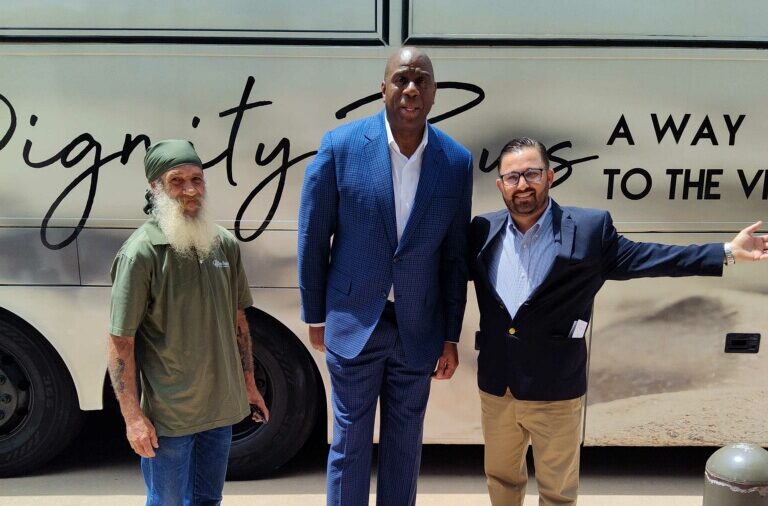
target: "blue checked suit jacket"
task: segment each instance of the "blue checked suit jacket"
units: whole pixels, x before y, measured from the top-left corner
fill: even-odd
[[[408,362],[415,367],[432,367],[442,351],[444,341],[458,341],[466,302],[468,229],[470,220],[472,185],[472,158],[468,150],[434,127],[428,125],[428,141],[423,157],[421,172],[412,212],[399,243],[397,237],[390,157],[383,112],[339,127],[324,135],[317,155],[305,172],[298,223],[298,273],[302,304],[302,320],[308,323],[326,322],[325,343],[328,349],[345,358],[355,358],[367,343],[382,313],[390,287],[394,284],[398,328]]]

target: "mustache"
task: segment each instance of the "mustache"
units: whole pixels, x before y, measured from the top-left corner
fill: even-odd
[[[157,213],[159,207],[158,205],[159,201],[165,202],[166,209],[173,209],[181,213],[188,203],[193,202],[201,209],[207,209],[207,201],[205,196],[198,195],[194,196],[180,195],[173,198],[161,187],[147,192],[147,197],[148,203],[145,207],[145,214]]]
[[[202,205],[204,201],[204,198],[198,195],[199,196],[188,196],[182,195],[174,199],[179,203],[183,203],[194,202],[198,204]]]

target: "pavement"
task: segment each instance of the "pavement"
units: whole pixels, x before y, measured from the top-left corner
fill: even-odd
[[[0,479],[0,506],[113,506],[144,504],[144,489],[137,459],[123,439],[122,430],[112,417],[104,414],[90,416],[83,433],[65,453],[31,476]],[[704,464],[715,448],[585,448],[583,452],[579,506],[700,506],[702,502]],[[320,506],[325,504],[324,488],[326,444],[321,434],[316,434],[308,446],[286,466],[273,475],[256,480],[226,482],[223,505]],[[482,468],[482,446],[426,445],[424,451],[416,506],[458,505],[462,506],[489,505]],[[538,505],[535,481],[530,479],[524,506]],[[371,495],[371,505],[375,504],[375,496]],[[375,475],[371,487],[375,492]]]

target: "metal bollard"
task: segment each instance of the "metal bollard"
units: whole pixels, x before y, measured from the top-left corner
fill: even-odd
[[[758,446],[751,444],[740,443],[724,447],[716,451],[708,460],[705,467],[705,483],[703,501],[703,506],[768,506],[768,451]]]

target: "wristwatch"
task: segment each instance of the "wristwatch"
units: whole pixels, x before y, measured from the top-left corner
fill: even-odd
[[[726,242],[725,244],[724,242],[724,265],[730,265],[735,264],[735,259],[733,255],[732,248],[730,243]]]

